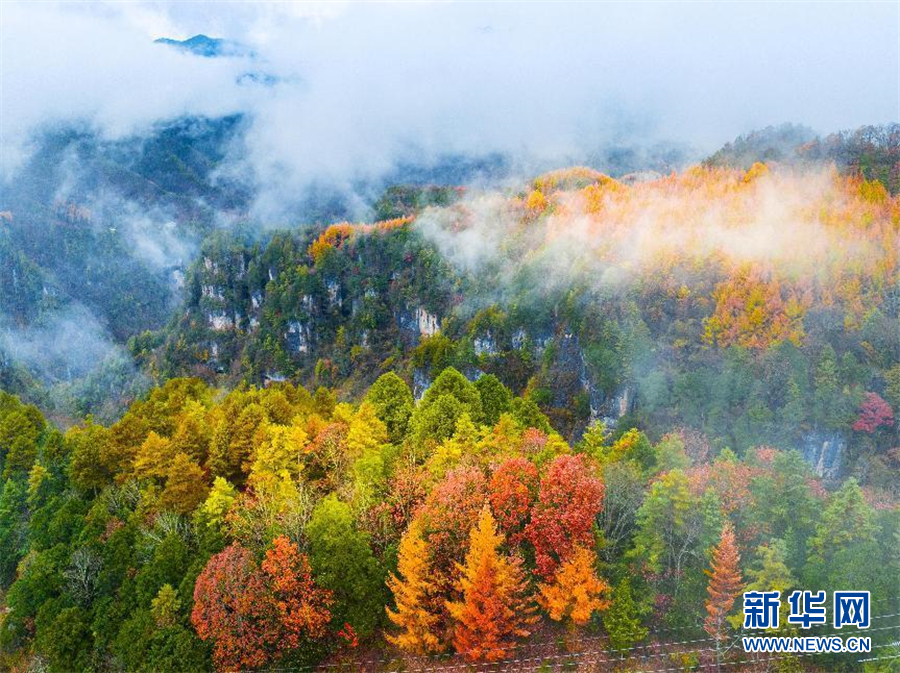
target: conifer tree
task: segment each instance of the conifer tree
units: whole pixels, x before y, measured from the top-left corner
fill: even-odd
[[[707,588],[708,597],[706,604],[707,616],[704,623],[704,629],[716,642],[717,663],[721,663],[724,641],[727,637],[727,618],[742,587],[742,579],[739,567],[740,558],[735,539],[734,529],[730,522],[726,522],[722,530],[720,540],[713,553],[711,569],[706,573],[711,577]]]
[[[554,621],[568,620],[571,629],[585,625],[590,619],[594,612],[606,609],[610,603],[603,596],[609,589],[609,585],[597,576],[595,571],[596,555],[591,551],[583,547],[577,547],[569,558],[560,565],[552,582],[544,583],[539,586],[540,595],[538,601]]]
[[[454,645],[457,651],[470,661],[497,661],[503,659],[514,645],[515,637],[527,637],[530,633],[528,626],[536,621],[533,607],[525,594],[526,583],[520,560],[516,558],[506,558],[500,554],[499,548],[503,541],[488,507],[484,507],[477,524],[470,533],[470,545],[464,566],[460,566],[461,576],[458,585],[463,600],[447,603],[447,608],[455,622]]]
[[[625,577],[614,589],[610,607],[603,613],[603,622],[610,639],[610,645],[615,649],[627,649],[647,636],[648,630],[640,625],[639,609],[634,600],[629,579]]]
[[[396,610],[387,609],[388,619],[403,630],[398,635],[385,635],[388,641],[404,650],[417,654],[426,654],[441,651],[442,645],[437,632],[442,618],[436,601],[438,586],[432,579],[433,572],[429,562],[427,544],[417,523],[413,522],[399,544],[398,568],[399,576],[391,574],[387,583],[394,596]]]

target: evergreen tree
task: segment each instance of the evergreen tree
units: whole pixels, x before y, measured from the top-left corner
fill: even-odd
[[[640,613],[633,597],[630,580],[626,577],[614,588],[609,608],[603,614],[603,623],[610,640],[611,647],[618,650],[626,650],[647,636],[648,630],[641,626]]]
[[[373,405],[376,414],[386,427],[390,441],[394,443],[400,443],[406,435],[409,419],[413,412],[415,404],[413,396],[407,384],[393,372],[389,372],[380,376],[369,389],[366,395],[366,401]]]

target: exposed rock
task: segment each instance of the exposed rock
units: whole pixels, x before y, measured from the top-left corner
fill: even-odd
[[[477,355],[495,355],[498,351],[497,347],[492,335],[489,333],[474,339],[473,344],[474,350]]]
[[[220,289],[213,285],[201,285],[201,294],[204,298],[208,298],[220,300],[224,300],[224,292]]]
[[[209,313],[207,317],[211,328],[216,331],[224,331],[232,328],[234,324],[232,319],[224,312]]]
[[[433,336],[439,329],[439,322],[437,317],[420,307],[416,309],[415,316],[418,328],[419,334],[426,336]]]
[[[310,340],[309,327],[298,321],[291,321],[288,326],[288,330],[285,336],[289,349],[299,353],[308,353],[310,345]]]
[[[523,328],[519,328],[514,333],[511,338],[511,342],[513,349],[519,350],[524,347],[527,338],[527,334]]]
[[[328,295],[330,305],[339,307],[342,305],[341,286],[339,282],[335,280],[330,280],[326,282],[326,288]]]
[[[287,380],[287,376],[280,372],[269,372],[265,373],[263,377],[265,386],[268,386],[274,383],[278,383],[283,382]]]
[[[431,383],[430,379],[424,369],[416,368],[413,373],[413,394],[416,401],[417,402],[421,400]]]
[[[591,408],[591,420],[599,419],[608,425],[613,425],[624,416],[635,410],[635,396],[633,388],[629,385],[624,385],[617,390],[613,395],[603,396],[601,393],[600,402],[596,415],[594,409],[594,400],[592,395]]]
[[[800,449],[805,459],[809,462],[817,476],[827,480],[834,480],[838,478],[841,472],[843,455],[846,447],[846,440],[841,433],[833,431],[811,431],[802,436]]]

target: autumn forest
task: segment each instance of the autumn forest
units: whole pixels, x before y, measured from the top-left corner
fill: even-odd
[[[900,42],[898,2],[402,2],[2,0],[0,11],[0,670],[12,673],[900,673]]]

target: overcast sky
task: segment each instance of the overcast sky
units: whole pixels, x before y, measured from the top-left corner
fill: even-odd
[[[383,171],[402,154],[499,151],[562,162],[587,148],[621,136],[680,142],[708,151],[746,131],[787,121],[806,124],[821,132],[900,120],[900,2],[691,3],[359,4],[189,2],[43,3],[2,2],[0,33],[0,159],[6,174],[27,151],[26,136],[35,125],[61,119],[87,119],[110,137],[137,132],[155,121],[185,114],[249,113],[252,120],[246,155],[260,178],[281,190],[317,176],[335,177]],[[158,37],[186,38],[198,33],[232,39],[254,50],[255,58],[203,59],[152,43]],[[278,77],[275,87],[236,81],[247,71]]]

